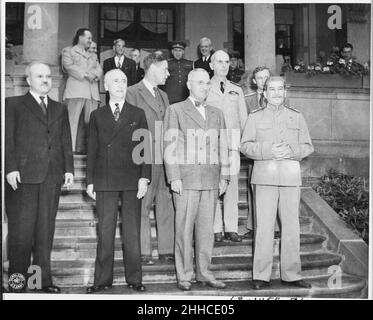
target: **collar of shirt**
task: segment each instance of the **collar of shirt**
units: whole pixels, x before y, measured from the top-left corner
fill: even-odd
[[[30,91],[30,93],[38,103],[39,105],[41,102],[40,96],[42,95],[39,95],[34,92],[30,90],[29,93]],[[48,96],[46,95],[43,96],[47,98],[43,100],[45,101],[44,102],[47,107],[48,103]]]
[[[202,60],[205,62],[209,59],[210,55],[209,54],[206,58],[206,56],[202,56]]]
[[[122,66],[124,60],[124,56],[123,55],[120,57],[118,57],[117,54],[114,58],[116,64],[118,64],[118,60]]]
[[[190,96],[189,97],[189,98],[193,104],[193,105],[202,116],[205,120],[206,118],[206,113],[205,108],[206,104],[204,103],[200,103],[202,104],[198,107],[195,106],[195,103],[196,99],[195,99]]]
[[[224,84],[224,88],[227,89],[227,85],[229,84],[229,80],[228,82],[226,78],[224,81],[223,81],[214,76],[211,79],[211,83],[212,85],[217,87],[219,90],[220,92],[220,82],[223,82]]]
[[[148,81],[146,80],[148,79],[143,78],[143,80],[142,80],[146,88],[149,90],[153,97],[155,97],[154,86]]]
[[[275,112],[276,111],[280,111],[284,109],[284,103],[281,105],[277,107],[268,103],[267,104],[267,109]]]
[[[112,113],[114,114],[115,108],[116,110],[116,105],[114,104],[118,103],[119,105],[120,112],[121,112],[125,102],[125,100],[122,100],[118,102],[114,102],[110,100],[109,103]]]

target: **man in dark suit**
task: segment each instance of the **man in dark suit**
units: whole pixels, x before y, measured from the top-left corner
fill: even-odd
[[[197,60],[194,63],[194,69],[199,68],[201,68],[207,71],[210,77],[210,79],[213,77],[214,73],[210,66],[211,61],[211,57],[213,53],[213,49],[211,40],[206,37],[204,37],[200,39],[199,45],[199,49],[202,56]]]
[[[141,248],[144,262],[152,263],[151,228],[149,215],[153,206],[153,202],[155,199],[155,211],[157,223],[158,251],[160,260],[173,260],[174,252],[174,210],[170,188],[166,181],[163,162],[162,139],[162,129],[165,112],[169,104],[167,94],[158,88],[158,85],[164,85],[169,74],[167,70],[168,63],[165,57],[160,53],[155,52],[148,55],[144,60],[145,75],[143,80],[128,89],[126,100],[127,102],[144,110],[150,130],[152,134],[152,180],[147,193],[142,203],[141,242]]]
[[[133,60],[128,58],[124,55],[125,49],[125,41],[120,38],[113,41],[113,49],[115,53],[113,57],[106,59],[103,64],[103,71],[104,75],[109,71],[115,69],[120,69],[126,74],[127,80],[127,85],[128,87],[136,83],[136,77],[137,79],[136,70],[136,64]],[[110,93],[106,92],[106,104],[108,104],[109,98],[109,94]]]
[[[9,279],[22,279],[26,282],[32,252],[33,258],[32,264],[40,267],[42,272],[42,290],[47,293],[59,293],[61,289],[54,285],[52,281],[50,260],[55,227],[55,223],[62,181],[69,188],[73,183],[73,160],[71,135],[67,107],[49,98],[48,94],[52,86],[51,71],[48,65],[40,62],[33,62],[26,67],[27,81],[30,87],[29,92],[23,96],[7,98],[5,105],[5,172],[7,181],[6,190],[6,212],[8,217],[9,249]],[[25,287],[14,288],[10,287],[11,291],[21,292],[25,291]]]
[[[136,83],[140,82],[144,77],[145,73],[144,69],[140,67],[140,50],[136,48],[134,48],[130,51],[129,55],[131,59],[135,61],[136,65]]]
[[[116,69],[108,72],[105,76],[104,81],[105,89],[109,91],[110,97],[109,104],[92,113],[89,126],[87,173],[87,192],[90,197],[96,200],[96,205],[98,220],[98,240],[94,279],[94,285],[87,288],[87,293],[103,292],[113,284],[114,248],[118,209],[118,200],[121,200],[122,240],[124,249],[125,280],[132,289],[139,291],[146,291],[142,283],[141,256],[140,241],[141,199],[145,194],[151,177],[150,150],[146,145],[150,146],[149,140],[145,139],[144,155],[135,153],[139,143],[132,136],[142,129],[144,135],[148,134],[148,128],[144,111],[125,102],[127,83],[126,75],[120,70]],[[145,158],[145,162],[140,159]]]

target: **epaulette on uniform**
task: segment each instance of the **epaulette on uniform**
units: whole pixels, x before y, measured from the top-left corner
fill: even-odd
[[[266,106],[262,107],[261,107],[254,110],[250,112],[250,114],[255,113],[266,108]]]
[[[298,113],[300,113],[300,111],[288,105],[285,105],[285,107],[289,109]]]
[[[228,80],[230,83],[239,87],[241,86],[239,84],[234,82],[230,80]]]
[[[248,97],[251,96],[256,95],[257,92],[250,92],[252,93],[248,93],[244,95],[244,97]]]

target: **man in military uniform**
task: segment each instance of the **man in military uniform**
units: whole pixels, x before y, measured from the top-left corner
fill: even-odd
[[[220,49],[213,54],[210,65],[214,72],[214,75],[211,80],[211,88],[207,100],[207,104],[215,107],[223,111],[228,132],[228,143],[231,162],[230,165],[230,182],[223,198],[223,206],[224,212],[222,212],[221,205],[217,204],[214,225],[215,241],[220,243],[223,239],[223,219],[224,221],[225,239],[237,242],[242,241],[238,233],[238,179],[240,168],[240,154],[239,150],[241,134],[247,119],[247,112],[242,89],[237,85],[227,80],[227,76],[229,68],[229,55]]]
[[[195,61],[193,65],[194,69],[201,68],[206,70],[209,74],[210,78],[212,78],[214,74],[214,71],[210,68],[211,58],[213,53],[212,40],[206,37],[202,37],[204,38],[201,38],[199,44],[199,48],[201,55],[199,59]]]
[[[289,286],[305,288],[311,288],[310,284],[301,279],[300,240],[299,211],[301,178],[300,161],[313,152],[312,142],[304,118],[298,110],[292,108],[285,102],[286,92],[286,83],[282,77],[270,77],[266,82],[264,94],[268,102],[266,107],[260,108],[250,113],[241,139],[241,152],[250,158],[254,159],[254,166],[252,176],[252,182],[255,188],[256,224],[254,257],[253,264],[253,289],[260,289],[269,286],[272,271],[274,231],[276,216],[278,211],[282,226],[281,243],[281,275],[282,283]]]
[[[184,59],[184,50],[186,46],[185,42],[181,41],[175,41],[171,43],[171,52],[174,57],[168,60],[168,70],[170,75],[166,82],[164,89],[168,96],[170,103],[171,104],[183,101],[189,96],[189,92],[186,85],[189,72],[193,69],[193,62],[189,60]]]
[[[229,71],[227,76],[228,80],[229,80],[237,84],[240,83],[242,75],[244,74],[244,70],[240,69],[239,63],[240,53],[237,51],[233,51],[230,55],[230,66]]]
[[[256,91],[245,95],[245,100],[247,109],[249,113],[261,107],[265,107],[267,102],[264,96],[264,87],[265,83],[270,76],[270,71],[268,67],[264,66],[259,66],[254,69],[251,80],[256,87],[258,87]],[[245,227],[249,230],[243,236],[244,239],[250,239],[253,237],[254,229],[253,224],[254,217],[253,213],[255,208],[253,204],[254,199],[254,195],[251,188],[248,191],[249,210],[248,213],[247,226]],[[251,158],[248,167],[248,175],[249,183],[251,186],[251,179],[253,164]],[[280,238],[280,231],[279,222],[276,218],[275,229],[275,238]]]

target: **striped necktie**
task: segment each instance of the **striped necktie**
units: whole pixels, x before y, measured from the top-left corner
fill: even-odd
[[[119,120],[120,112],[119,103],[115,103],[116,108],[115,109],[113,114],[114,116],[114,120],[117,122]]]
[[[41,96],[39,97],[41,101],[40,104],[40,106],[42,110],[44,115],[47,115],[47,107],[44,100],[45,98],[45,96]]]

